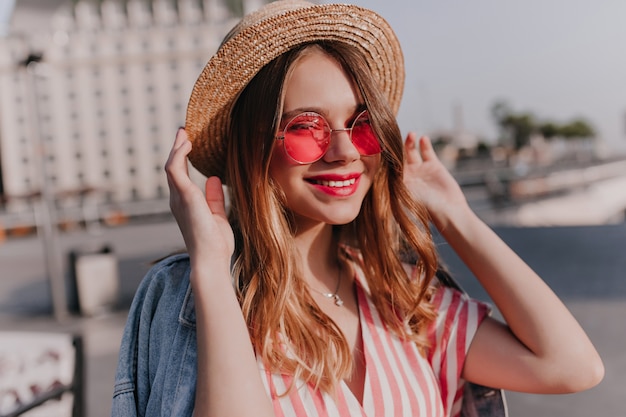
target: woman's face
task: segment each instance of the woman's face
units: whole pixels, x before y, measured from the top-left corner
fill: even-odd
[[[307,164],[297,163],[287,154],[281,141],[275,143],[270,166],[270,175],[279,185],[285,194],[287,207],[293,212],[299,230],[321,223],[334,224],[346,224],[355,219],[359,212],[364,198],[371,185],[380,163],[380,154],[362,157],[351,141],[349,131],[332,131],[330,139],[330,144],[325,154],[315,162]],[[284,110],[279,134],[293,117],[304,112],[314,112],[323,116],[333,130],[351,127],[354,120],[364,108],[363,102],[352,82],[337,61],[319,49],[311,49],[296,61],[290,75],[285,82]]]

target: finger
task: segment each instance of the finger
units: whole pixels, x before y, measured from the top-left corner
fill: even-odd
[[[205,190],[206,200],[208,205],[210,209],[213,214],[222,216],[226,217],[225,201],[224,194],[221,181],[217,176],[213,176],[208,178],[205,184]]]
[[[189,179],[187,162],[186,158],[192,147],[191,143],[187,138],[186,132],[181,127],[178,131],[167,161],[165,165],[165,169],[167,173],[168,180],[171,189],[172,182],[180,184],[180,181]]]
[[[184,143],[184,141],[188,139],[186,132],[186,130],[182,127],[180,127],[177,131],[175,139],[174,146],[172,147],[176,148],[180,147],[180,145]]]
[[[405,144],[405,149],[407,161],[408,164],[417,164],[422,162],[422,159],[420,153],[417,148],[416,137],[415,132],[409,132],[406,139]]]
[[[424,161],[432,160],[437,158],[437,156],[432,145],[431,139],[425,136],[422,136],[419,141],[419,145],[420,151],[421,156]]]
[[[186,132],[183,128],[179,128],[176,134],[175,140],[170,151],[168,158],[168,162],[175,157],[175,156],[181,148],[183,146],[189,141]]]

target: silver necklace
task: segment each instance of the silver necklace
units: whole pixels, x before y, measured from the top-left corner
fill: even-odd
[[[341,279],[341,268],[339,268],[339,271],[337,280],[337,284],[334,292],[332,293],[323,292],[316,290],[312,288],[311,289],[316,292],[327,298],[331,298],[334,299],[334,304],[340,307],[344,304],[343,300],[341,298],[338,293],[340,287]]]

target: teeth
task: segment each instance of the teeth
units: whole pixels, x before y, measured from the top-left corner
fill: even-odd
[[[346,187],[355,184],[356,180],[357,179],[353,178],[352,179],[341,181],[336,181],[332,180],[328,181],[324,180],[316,180],[315,182],[316,184],[328,187]]]

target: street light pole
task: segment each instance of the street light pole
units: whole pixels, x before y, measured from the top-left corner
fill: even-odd
[[[26,71],[28,90],[28,103],[33,115],[31,122],[32,131],[30,132],[34,139],[36,145],[34,155],[37,159],[40,177],[40,197],[35,212],[38,233],[42,239],[44,255],[52,299],[54,317],[61,322],[69,316],[68,310],[64,276],[58,242],[56,211],[53,194],[50,186],[46,161],[46,146],[42,133],[40,122],[40,114],[37,90],[37,78],[42,75],[41,70],[42,54],[30,53],[22,63]]]

